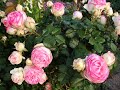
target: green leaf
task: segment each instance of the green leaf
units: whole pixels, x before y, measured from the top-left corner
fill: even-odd
[[[78,33],[79,37],[83,39],[84,37],[85,39],[85,30],[77,30],[77,35]]]
[[[73,38],[75,35],[75,31],[71,29],[68,29],[66,32],[66,36],[69,38]]]
[[[16,86],[14,85],[13,85],[10,90],[18,90]]]
[[[65,40],[63,36],[61,35],[56,35],[55,37],[57,38],[55,38],[58,44],[60,45],[66,42],[65,41]]]
[[[43,43],[45,46],[50,48],[55,46],[56,42],[54,37],[50,35],[46,37],[45,37],[43,41]]]
[[[110,46],[113,51],[116,51],[117,50],[117,46],[113,43],[111,43]]]
[[[104,47],[103,48],[102,44],[98,44],[100,43],[94,45],[94,49],[99,53],[101,53],[103,51]]]
[[[93,45],[95,44],[95,40],[92,36],[89,40],[89,42],[92,46]]]
[[[60,28],[55,28],[52,30],[52,34],[55,35],[60,34],[61,30]]]
[[[90,84],[89,86],[89,90],[95,90],[94,86]]]
[[[105,41],[105,39],[101,37],[97,37],[94,39],[98,42],[96,43],[104,43]]]
[[[34,42],[35,44],[40,43],[42,42],[43,38],[44,37],[38,36],[40,37],[35,37],[35,41]]]
[[[68,68],[64,65],[59,65],[59,71],[65,73],[67,69]]]
[[[0,85],[0,90],[6,90],[6,88]]]

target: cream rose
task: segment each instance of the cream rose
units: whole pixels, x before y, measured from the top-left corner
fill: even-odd
[[[83,59],[79,58],[77,60],[76,58],[73,62],[73,69],[77,70],[79,72],[84,70],[85,68],[85,63]]]
[[[33,29],[37,28],[35,27],[36,25],[35,20],[31,17],[27,17],[26,21],[25,22],[25,26],[28,28]]]
[[[102,55],[102,56],[106,62],[108,66],[110,66],[114,64],[115,62],[115,57],[113,53],[109,51],[108,52]]]
[[[10,71],[10,73],[11,75],[12,73],[11,78],[13,82],[19,84],[17,85],[21,85],[24,80],[23,73],[23,68],[21,67],[17,68],[15,68]]]
[[[27,51],[27,49],[25,47],[24,43],[19,42],[15,42],[15,44],[14,45],[16,50],[20,52]]]

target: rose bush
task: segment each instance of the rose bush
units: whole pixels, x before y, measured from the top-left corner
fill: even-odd
[[[120,32],[119,23],[119,12],[115,12],[114,7],[114,3],[108,2],[105,0],[82,0],[80,3],[80,0],[74,0],[74,2],[71,0],[62,2],[63,0],[59,2],[58,1],[38,0],[18,0],[15,2],[4,2],[0,1],[0,17],[1,21],[0,26],[0,90],[46,90],[86,90],[90,89],[99,90],[102,88],[105,90],[108,85],[106,84],[110,78],[112,76],[116,74],[116,71],[119,66],[120,53],[119,46],[119,30]],[[87,9],[85,6],[87,3]]]

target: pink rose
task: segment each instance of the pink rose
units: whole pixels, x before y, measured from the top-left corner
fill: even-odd
[[[90,12],[94,10],[95,9],[102,9],[103,10],[106,5],[106,0],[89,0],[87,5],[86,3],[84,6],[84,8]]]
[[[104,59],[100,56],[96,54],[93,54],[89,55],[86,59],[86,68],[84,72],[84,74],[85,78],[89,80],[90,82],[97,83],[102,83],[108,78],[109,74],[109,69]]]
[[[53,58],[52,55],[51,51],[47,48],[45,47],[39,46],[35,48],[34,48],[31,54],[31,59],[33,63],[36,67],[43,68],[44,66],[44,68],[48,66],[51,62]]]
[[[102,56],[107,64],[109,66],[113,65],[115,62],[115,57],[113,53],[109,51],[108,52],[102,55]]]
[[[88,3],[89,4],[95,5],[93,6],[99,9],[104,8],[106,5],[106,0],[89,0]]]
[[[26,66],[24,69],[24,78],[27,83],[32,85],[40,83],[41,84],[43,84],[47,79],[47,77],[43,69],[42,68],[38,68],[34,66]]]
[[[2,20],[2,21],[4,25],[4,26],[9,27],[13,27],[18,28],[24,25],[24,23],[27,17],[25,12],[21,11],[14,11],[10,13],[9,13],[6,18]]]
[[[20,64],[22,61],[23,57],[21,53],[17,51],[13,51],[9,57],[8,56],[8,61],[9,59],[10,63],[14,65],[15,64]]]
[[[64,13],[64,8],[65,8],[63,4],[61,2],[57,2],[55,3],[54,3],[51,10],[52,14],[53,14],[57,17],[58,16],[62,16]]]

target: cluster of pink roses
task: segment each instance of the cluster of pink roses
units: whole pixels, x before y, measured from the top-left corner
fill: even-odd
[[[102,83],[108,78],[110,70],[109,71],[109,66],[113,65],[115,61],[115,57],[113,53],[109,51],[108,52],[100,56],[96,54],[92,54],[88,55],[85,59],[81,59],[79,58],[74,60],[73,65],[73,69],[77,70],[79,72],[83,71],[82,72],[82,73],[84,77],[85,78],[89,80],[90,82],[95,83]]]
[[[5,17],[3,18],[1,22],[3,23],[6,28],[6,32],[11,35],[14,35],[23,36],[30,32],[34,31],[36,28],[35,29],[36,24],[33,18],[31,17],[27,17],[26,13],[23,11],[23,7],[22,6],[18,4],[16,8],[16,11],[14,11],[10,13]]]
[[[42,44],[39,44],[35,45],[33,50],[31,54],[31,59],[28,58],[26,61],[26,66],[24,68],[20,67],[19,68],[15,68],[9,72],[12,74],[11,77],[11,78],[13,82],[19,84],[17,85],[21,85],[24,80],[29,84],[33,85],[36,84],[42,84],[47,80],[47,76],[46,73],[45,73],[43,68],[48,67],[48,66],[52,61],[53,57],[51,51]],[[25,44],[18,42],[20,43],[15,43],[16,50],[19,50],[17,51],[13,51],[13,52],[8,58],[8,59],[11,63],[12,64],[20,64],[22,61],[22,53],[20,53],[24,50],[26,50],[25,48],[21,48],[19,47],[23,47],[21,46]]]

